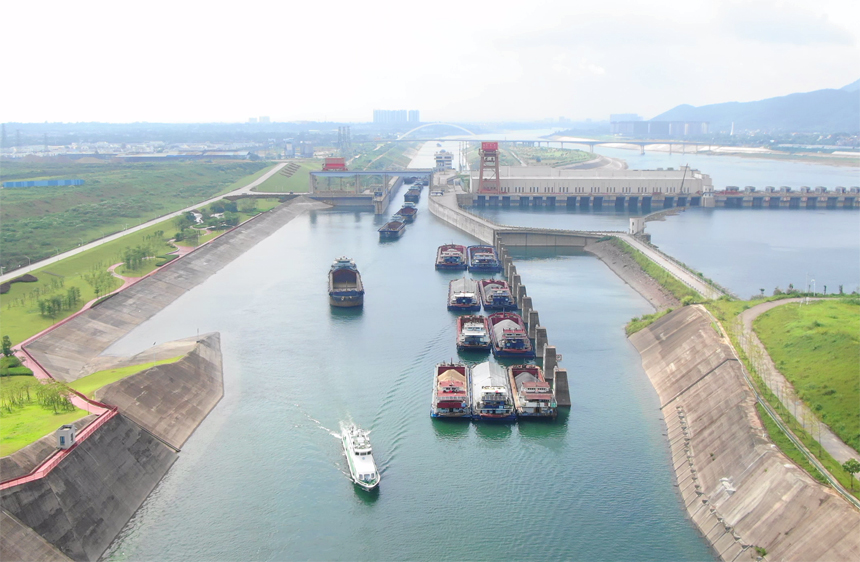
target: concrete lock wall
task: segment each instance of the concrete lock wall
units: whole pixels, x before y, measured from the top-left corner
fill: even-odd
[[[88,364],[111,345],[189,290],[199,284],[262,240],[268,237],[298,215],[308,210],[329,208],[322,204],[304,197],[298,197],[289,203],[246,223],[216,239],[185,257],[164,266],[155,274],[146,278],[60,326],[25,347],[58,381],[70,382],[90,373]]]
[[[458,207],[454,196],[450,195],[445,195],[440,197],[430,197],[428,205],[431,213],[453,226],[477,238],[487,244],[493,244],[494,240],[495,227],[491,223],[481,220],[473,215],[464,211]],[[446,205],[442,202],[446,198],[450,198],[450,204]]]
[[[766,548],[770,560],[860,560],[860,513],[832,490],[820,484],[793,463],[770,442],[755,409],[755,397],[744,380],[742,368],[730,348],[716,332],[707,313],[697,307],[684,307],[664,317],[629,338],[641,354],[643,366],[657,392],[668,431],[673,465],[682,499],[690,516],[722,560],[747,560],[755,558],[754,546]]]
[[[70,452],[69,456],[44,478],[0,491],[0,507],[72,560],[97,561],[177,458],[175,451],[123,416],[118,414]],[[35,552],[29,552],[25,559],[36,559]],[[4,543],[7,530],[4,525]]]

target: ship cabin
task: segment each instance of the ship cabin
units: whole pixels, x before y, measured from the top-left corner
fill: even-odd
[[[520,328],[507,328],[503,330],[501,345],[504,350],[525,350],[530,348],[530,341],[526,332]]]
[[[488,414],[493,415],[510,413],[509,395],[506,387],[502,386],[481,386],[480,414]]]
[[[450,266],[458,266],[463,264],[464,260],[462,253],[456,250],[446,250],[441,253],[440,258],[440,264]]]

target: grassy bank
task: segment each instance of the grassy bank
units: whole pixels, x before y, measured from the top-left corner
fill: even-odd
[[[8,269],[34,262],[193,204],[240,187],[261,176],[271,165],[263,162],[223,161],[218,162],[184,161],[148,163],[116,163],[109,161],[87,164],[71,162],[4,162],[0,176],[4,180],[59,179],[81,179],[86,182],[80,186],[0,189],[0,238],[2,242],[2,265]]]
[[[71,257],[47,264],[31,273],[39,280],[31,283],[13,283],[8,293],[0,295],[0,316],[2,320],[2,335],[8,335],[15,345],[77,312],[88,302],[119,287],[122,281],[105,273],[109,267],[124,260],[125,249],[150,244],[154,255],[163,255],[177,249],[166,241],[177,232],[177,219],[168,219],[155,225],[104,244]],[[47,316],[40,311],[39,301],[57,297],[65,298],[72,287],[79,291],[78,301]],[[278,199],[253,199],[254,208],[240,205],[244,210],[238,213],[241,222],[281,204]],[[138,270],[117,269],[119,274],[131,277],[139,277],[155,269],[159,259],[146,259]],[[214,231],[200,237],[200,243],[225,231]],[[183,241],[185,245],[194,246],[199,242],[195,239]],[[98,277],[100,283],[96,286],[87,281]]]
[[[253,191],[277,193],[305,193],[309,191],[310,172],[320,170],[322,166],[321,160],[295,160],[290,162],[284,167],[261,184],[253,189]]]
[[[703,298],[696,291],[682,283],[668,272],[664,269],[655,263],[641,252],[635,249],[625,242],[617,238],[612,238],[611,243],[630,256],[639,264],[642,269],[665,289],[681,301],[687,303],[701,301]]]
[[[738,333],[742,328],[737,315],[744,310],[762,302],[787,298],[790,294],[779,297],[769,298],[752,301],[731,301],[724,299],[705,303],[706,308],[719,320],[750,376],[759,394],[791,429],[808,450],[813,453],[818,460],[846,489],[851,490],[852,478],[832,456],[820,447],[819,443],[812,436],[793,416],[790,410],[785,407],[768,387],[743,349],[738,339]],[[760,416],[771,439],[786,455],[805,468],[809,465],[808,461],[800,462],[794,457],[803,455],[775,423],[761,410]],[[860,499],[860,491],[855,487],[854,495]],[[814,472],[809,472],[814,477],[818,478]]]
[[[791,382],[801,399],[845,442],[856,450],[860,448],[860,340],[860,300],[823,300],[801,306],[788,305],[775,308],[758,317],[754,323],[754,329],[780,372]]]
[[[62,425],[70,423],[87,415],[86,411],[75,408],[62,396],[69,391],[57,383],[44,385],[31,376],[0,377],[0,456],[6,456],[53,432]]]
[[[95,391],[107,385],[156,366],[161,365],[174,363],[185,357],[181,355],[172,358],[119,368],[100,371],[79,379],[68,385],[70,387],[87,396],[92,397]]]
[[[597,155],[585,151],[574,149],[566,149],[547,147],[517,146],[510,149],[529,166],[544,166],[561,167],[586,162],[596,158]]]

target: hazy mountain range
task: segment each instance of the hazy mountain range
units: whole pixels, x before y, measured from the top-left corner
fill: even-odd
[[[860,79],[840,89],[825,89],[802,93],[798,93],[751,102],[729,102],[696,107],[686,104],[680,105],[653,118],[654,121],[706,121],[710,123],[710,132],[730,132],[733,122],[735,132],[758,130],[776,132],[860,133]]]

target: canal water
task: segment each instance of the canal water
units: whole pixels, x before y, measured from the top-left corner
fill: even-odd
[[[816,291],[837,292],[841,284],[845,292],[860,291],[860,214],[857,210],[759,209],[691,209],[663,221],[647,223],[646,232],[652,235],[652,244],[745,299],[758,294],[762,288],[769,296],[777,287],[784,291],[791,285],[800,290],[815,283]],[[752,158],[651,152],[641,156],[635,151],[597,147],[596,152],[612,157],[625,159],[631,169],[677,168],[687,164],[710,175],[717,190],[729,185],[754,185],[760,190],[768,185],[798,188],[802,186],[860,186],[860,168],[833,166]],[[583,230],[628,230],[631,213],[623,212],[541,207],[521,209],[471,209],[479,214],[502,224]]]
[[[668,446],[657,398],[622,327],[630,317],[651,311],[650,306],[598,260],[584,255],[518,255],[517,266],[569,374],[573,407],[555,422],[493,425],[429,418],[433,365],[455,357],[455,316],[446,310],[447,284],[456,274],[435,272],[433,265],[438,244],[477,242],[428,214],[425,188],[418,218],[399,241],[379,243],[376,230],[385,220],[364,212],[317,212],[297,218],[134,331],[110,351],[131,354],[154,344],[209,331],[221,331],[224,360],[225,397],[183,447],[179,459],[108,551],[108,560],[656,560],[714,560],[688,519],[673,484]],[[363,493],[350,482],[338,435],[340,424],[351,420],[369,430],[383,478],[378,492]],[[344,254],[357,260],[367,292],[363,311],[333,309],[328,305],[326,276],[331,261]],[[412,164],[424,167],[437,147],[426,146]],[[388,212],[395,212],[403,194],[402,188]]]

